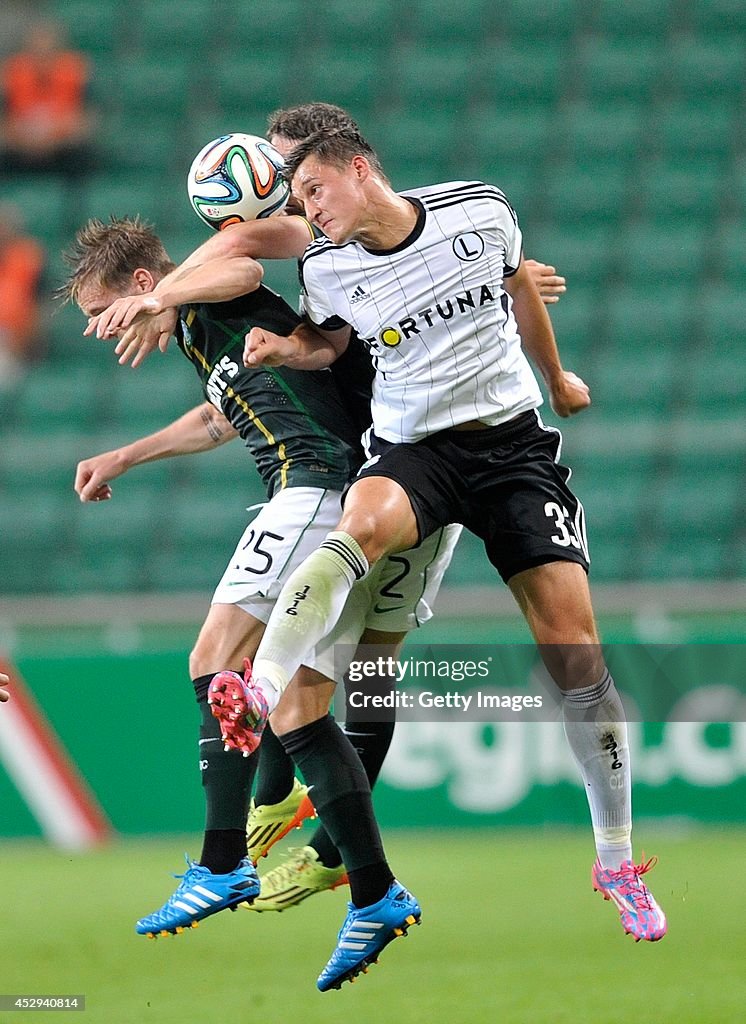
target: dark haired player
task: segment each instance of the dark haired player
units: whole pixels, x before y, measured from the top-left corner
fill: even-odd
[[[560,432],[544,427],[537,410],[543,399],[523,349],[542,372],[555,413],[568,417],[591,402],[586,384],[562,368],[550,321],[522,257],[522,239],[515,214],[501,190],[481,182],[455,182],[394,193],[371,146],[354,129],[320,130],[292,151],[285,171],[308,217],[327,237],[310,245],[302,262],[307,318],[318,329],[315,341],[305,332],[284,339],[256,329],[247,338],[246,365],[279,364],[316,368],[331,364],[347,346],[351,328],[370,345],[376,366],[370,459],[348,492],[343,517],[324,544],[295,572],[275,606],[244,692],[243,717],[223,721],[224,730],[238,746],[261,734],[264,702],[273,710],[301,654],[333,627],[349,587],[383,556],[414,544],[440,523],[461,522],[484,541],[488,557],[510,588],[531,629],[549,671],[562,693],[567,737],[584,778],[590,804],[597,855],[593,870],[593,885],[618,906],[625,931],[654,942],[666,933],[666,918],[640,877],[651,865],[634,865],[631,849],[631,791],[626,724],[622,704],[602,657],[587,581],[588,560],[582,507],[567,485],[570,472],[559,464]],[[303,587],[310,596],[288,630],[289,595]],[[362,286],[364,300],[351,302]]]

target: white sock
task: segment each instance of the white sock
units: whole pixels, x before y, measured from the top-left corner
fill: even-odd
[[[341,614],[353,584],[367,573],[369,566],[360,546],[350,535],[340,531],[332,531],[325,540],[291,575],[278,598],[254,660],[253,678],[267,682],[276,695],[275,706],[287,685],[308,654],[336,623]],[[267,693],[267,699],[271,702],[275,695]]]
[[[589,804],[598,858],[603,867],[618,870],[623,862],[632,858],[631,835],[631,775],[626,722],[623,705],[607,669],[598,684],[564,692],[563,711],[565,733],[582,775]]]

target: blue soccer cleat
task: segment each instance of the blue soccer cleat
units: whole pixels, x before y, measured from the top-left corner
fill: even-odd
[[[348,980],[353,981],[358,974],[366,973],[369,965],[376,962],[379,954],[393,939],[406,933],[410,926],[420,923],[421,909],[415,897],[398,882],[394,880],[383,898],[374,904],[360,909],[349,903],[347,916],[338,937],[337,947],[318,979],[317,986],[320,991],[341,988],[342,983]]]
[[[182,880],[176,891],[159,910],[137,921],[136,926],[137,933],[155,937],[168,934],[177,934],[190,927],[196,927],[199,921],[226,909],[236,910],[239,904],[252,901],[260,892],[260,883],[256,870],[248,857],[242,859],[236,869],[224,874],[215,874],[205,867],[190,860],[187,855],[187,872],[183,875],[174,875]]]

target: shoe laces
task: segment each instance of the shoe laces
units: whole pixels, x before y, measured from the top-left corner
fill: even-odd
[[[653,910],[652,897],[646,885],[639,878],[650,871],[657,863],[657,856],[652,856],[647,861],[643,860],[641,864],[637,865],[630,861],[625,863],[619,870],[620,880],[619,890],[621,894],[631,899],[636,909]]]
[[[288,847],[284,854],[284,862],[279,865],[275,869],[276,875],[280,877],[283,882],[291,882],[296,874],[312,864],[314,860],[313,852],[309,849],[304,847]]]
[[[189,858],[188,854],[184,854],[187,865],[187,870],[182,874],[171,873],[173,878],[181,880],[177,891],[187,887],[193,883],[201,874],[206,869],[201,865]]]

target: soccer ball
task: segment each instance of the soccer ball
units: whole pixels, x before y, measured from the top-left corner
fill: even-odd
[[[197,154],[188,173],[187,188],[191,205],[200,218],[211,227],[219,230],[231,224],[268,217],[282,210],[289,197],[289,186],[281,174],[284,163],[282,156],[262,137],[240,133],[230,133],[210,142]]]

